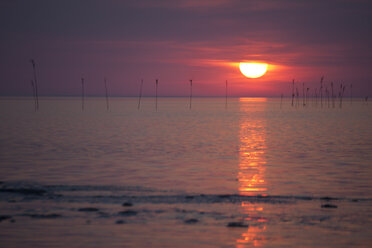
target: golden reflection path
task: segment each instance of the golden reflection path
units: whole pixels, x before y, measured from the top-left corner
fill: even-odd
[[[265,157],[265,122],[260,113],[264,110],[266,98],[239,98],[241,115],[240,122],[240,131],[239,135],[240,139],[239,158],[239,171],[237,176],[239,184],[239,194],[252,196],[257,195],[265,196],[267,193],[267,184],[265,180],[265,166],[266,162]],[[236,242],[236,247],[241,248],[249,246],[259,247],[263,245],[265,241],[264,231],[266,230],[266,220],[263,216],[264,208],[261,204],[246,202],[242,202],[241,205],[245,220],[249,225],[248,229],[241,236]]]

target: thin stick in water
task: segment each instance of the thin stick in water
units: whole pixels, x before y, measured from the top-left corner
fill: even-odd
[[[228,82],[226,79],[225,88],[225,109],[227,109],[227,105],[228,93]]]
[[[82,111],[84,111],[84,78],[81,78],[82,90]]]
[[[292,108],[294,104],[294,99],[295,95],[294,90],[294,80],[293,78],[292,85]]]
[[[190,111],[192,107],[192,80],[190,80],[190,93],[189,106]]]
[[[308,97],[310,88],[307,88],[306,95],[306,105],[308,105]]]
[[[342,102],[345,89],[345,84],[344,87],[341,83],[340,88],[340,95],[339,93],[340,97],[340,103],[339,107],[342,108]]]
[[[35,90],[36,106],[37,111],[39,108],[38,90],[37,78],[36,73],[36,64],[34,60],[32,58],[30,61],[32,65],[33,69],[34,79]]]
[[[299,105],[299,92],[297,86],[296,88],[296,107],[300,106]]]
[[[303,85],[303,93],[302,91],[303,95],[303,108],[306,104],[305,103],[305,92],[304,81],[302,87]]]
[[[333,82],[331,82],[331,93],[332,103],[332,107],[335,108],[335,102],[334,95],[333,86]]]
[[[155,108],[157,112],[157,104],[158,106],[157,102],[158,88],[158,79],[156,79],[156,88],[155,103]]]
[[[138,111],[140,108],[142,94],[143,80],[142,78],[141,80],[140,89],[138,103]]]
[[[282,107],[283,93],[282,95],[281,93],[281,99],[280,106],[280,110]]]
[[[323,107],[323,99],[322,95],[323,83],[324,76],[322,76],[320,82],[320,95],[321,107]]]
[[[346,86],[347,85],[344,85],[342,91],[342,98],[343,98]]]
[[[35,91],[35,85],[33,81],[34,80],[31,80],[31,84],[33,93],[33,98],[34,102],[35,112],[37,111],[37,105]]]

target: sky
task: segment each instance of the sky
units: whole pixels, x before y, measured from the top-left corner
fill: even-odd
[[[35,59],[39,93],[43,96],[75,96],[81,94],[81,77],[85,80],[86,95],[100,96],[105,94],[104,79],[106,77],[110,96],[137,96],[143,78],[143,96],[155,95],[155,79],[159,80],[159,96],[187,96],[189,92],[189,80],[193,79],[193,95],[198,96],[223,96],[225,92],[225,83],[227,79],[229,96],[291,96],[293,78],[300,92],[304,84],[311,94],[320,87],[320,78],[324,75],[324,85],[329,88],[332,81],[338,89],[340,84],[346,85],[347,96],[352,83],[353,96],[372,96],[372,2],[365,0],[267,0],[117,0],[60,0],[0,0],[0,96],[21,96],[32,95],[31,82],[33,75],[30,59]],[[254,79],[247,78],[239,71],[239,62],[254,62],[268,63],[268,71],[264,76]]]

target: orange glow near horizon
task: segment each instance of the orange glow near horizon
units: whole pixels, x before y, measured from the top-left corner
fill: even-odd
[[[266,102],[267,100],[267,98],[261,97],[240,97],[239,100],[239,102]]]
[[[266,73],[268,68],[268,64],[264,63],[249,63],[241,62],[239,65],[240,70],[243,75],[249,78],[258,78],[262,76]]]

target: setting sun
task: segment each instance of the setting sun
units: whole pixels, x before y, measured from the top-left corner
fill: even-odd
[[[269,64],[261,63],[240,63],[239,67],[242,74],[249,78],[257,78],[262,76],[266,73],[268,65]]]

